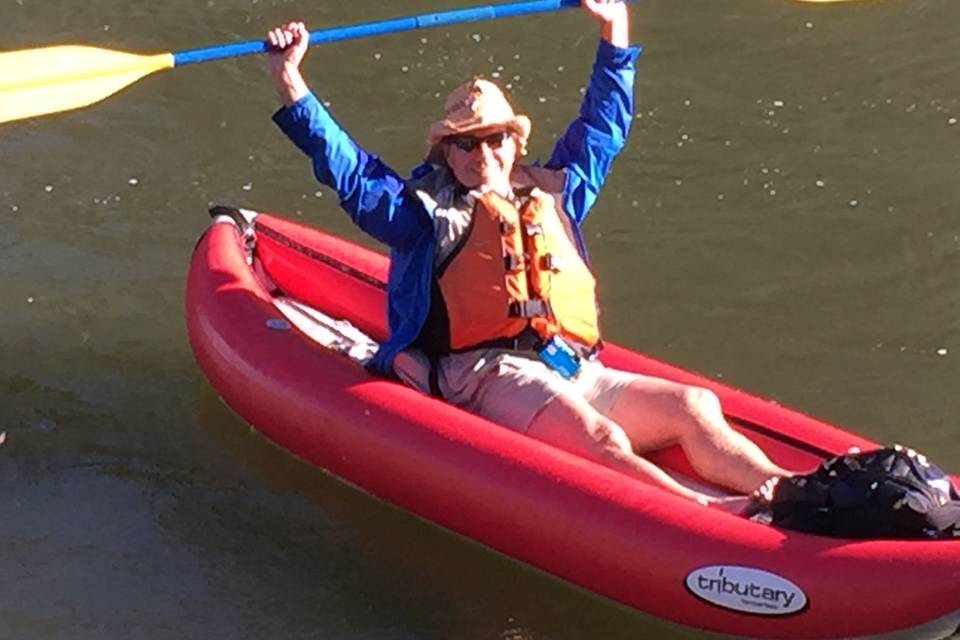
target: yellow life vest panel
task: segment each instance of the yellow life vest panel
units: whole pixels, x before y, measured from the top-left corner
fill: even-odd
[[[494,192],[487,192],[476,197],[469,229],[444,264],[438,265],[437,282],[449,325],[449,350],[460,351],[516,336],[529,327],[543,340],[559,335],[590,350],[600,339],[596,298],[596,280],[581,255],[556,206],[554,197],[532,187],[518,206]]]

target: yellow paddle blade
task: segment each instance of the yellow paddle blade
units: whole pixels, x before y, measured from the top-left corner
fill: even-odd
[[[67,45],[0,53],[0,123],[83,107],[106,98],[147,75],[174,66],[173,53],[142,55],[84,46]]]

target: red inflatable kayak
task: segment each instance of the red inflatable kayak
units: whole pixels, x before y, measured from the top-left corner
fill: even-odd
[[[371,375],[361,364],[363,345],[337,338],[324,347],[311,337],[314,319],[335,319],[332,333],[350,336],[354,327],[378,340],[384,336],[387,258],[347,241],[272,215],[237,212],[224,209],[199,242],[190,265],[186,294],[187,321],[192,351],[216,390],[239,415],[278,445],[376,496],[507,555],[633,608],[692,627],[755,638],[946,638],[960,625],[960,541],[850,541],[790,532],[700,506],[507,429],[392,381]],[[612,366],[707,387],[718,393],[731,423],[758,443],[774,461],[790,469],[805,470],[852,447],[871,448],[875,443],[799,413],[618,346],[608,344],[600,358]],[[650,457],[678,475],[695,476],[679,449],[670,449]],[[318,321],[317,331],[330,334],[330,322]]]

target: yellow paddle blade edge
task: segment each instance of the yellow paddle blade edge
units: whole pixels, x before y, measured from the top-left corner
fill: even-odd
[[[0,53],[0,123],[9,122],[84,107],[104,99],[151,73],[174,67],[173,53],[143,55],[84,46],[66,45]]]

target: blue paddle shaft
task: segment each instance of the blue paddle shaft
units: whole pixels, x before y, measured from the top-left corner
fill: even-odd
[[[580,0],[532,0],[526,1],[466,8],[346,26],[325,29],[312,32],[309,39],[311,45],[413,30],[423,28],[553,11],[580,6]],[[174,66],[248,55],[266,53],[270,48],[269,44],[261,39],[174,52]]]

